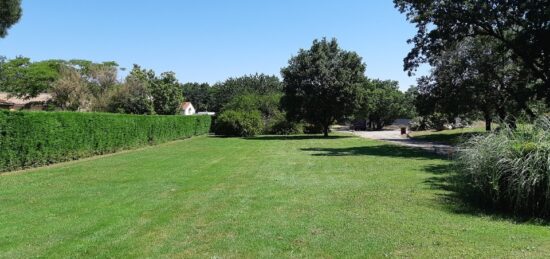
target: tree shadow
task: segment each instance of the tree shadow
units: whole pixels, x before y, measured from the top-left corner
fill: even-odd
[[[481,199],[481,195],[474,193],[465,183],[451,163],[431,165],[422,168],[433,175],[423,182],[431,189],[441,191],[436,198],[443,208],[453,213],[483,217],[487,217],[496,220],[507,220],[519,223],[546,226],[550,226],[550,219],[540,218],[529,216],[518,215],[499,207],[495,207],[491,202]]]
[[[325,137],[322,135],[263,135],[265,136],[248,137],[243,139],[250,140],[308,140],[313,139],[326,140],[341,139],[352,138],[355,136],[347,136],[337,135]]]
[[[388,144],[383,144],[381,145],[362,146],[339,148],[302,148],[301,151],[310,152],[312,156],[372,156],[395,157],[403,158],[426,159],[441,159],[446,157],[420,149]]]
[[[466,140],[474,136],[481,135],[479,134],[484,134],[484,132],[459,132],[455,133],[451,133],[453,134],[445,133],[435,133],[427,135],[414,136],[413,138],[414,140],[425,141],[429,141],[436,142],[444,144],[452,145],[456,145],[462,143]]]

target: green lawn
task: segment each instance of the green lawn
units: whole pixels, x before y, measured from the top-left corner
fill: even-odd
[[[267,257],[382,257],[386,256],[429,257],[545,257],[550,253],[550,227],[528,223],[516,223],[509,219],[475,213],[458,205],[446,187],[447,161],[418,151],[343,135],[327,139],[296,136],[292,137],[260,137],[251,139],[199,137],[158,146],[18,173],[0,175],[0,258],[50,257],[202,257],[246,258]]]
[[[438,131],[432,130],[412,132],[410,135],[413,139],[436,142],[445,144],[454,145],[459,144],[473,135],[482,134],[486,131],[484,127],[472,127],[468,128],[457,129]]]

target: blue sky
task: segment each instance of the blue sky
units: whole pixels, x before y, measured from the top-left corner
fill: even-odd
[[[390,0],[196,0],[159,0],[155,1],[125,0],[23,0],[23,17],[10,31],[6,39],[0,39],[0,54],[12,58],[19,54],[35,60],[54,59],[86,59],[96,61],[116,61],[123,67],[129,68],[135,63],[159,72],[174,71],[181,82],[206,82],[213,83],[244,74],[261,73],[280,75],[280,70],[300,48],[308,48],[314,39],[324,37],[336,37],[343,49],[357,51],[367,65],[367,76],[374,78],[398,80],[403,91],[417,81],[402,71],[402,61],[411,47],[405,41],[416,33],[414,26],[406,21],[404,16],[397,11]]]

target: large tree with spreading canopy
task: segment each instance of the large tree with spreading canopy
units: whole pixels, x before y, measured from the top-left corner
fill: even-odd
[[[287,67],[282,69],[282,75],[284,79],[284,95],[282,99],[283,108],[287,111],[288,120],[304,120],[309,123],[322,127],[324,136],[328,136],[329,126],[337,120],[353,113],[357,108],[360,101],[360,85],[363,81],[366,67],[359,55],[354,52],[342,50],[335,39],[329,40],[323,39],[314,41],[312,47],[307,50],[301,49],[297,55],[291,58]]]

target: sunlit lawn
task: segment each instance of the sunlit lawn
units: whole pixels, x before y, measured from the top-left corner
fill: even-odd
[[[550,227],[527,223],[515,223],[510,219],[476,213],[459,205],[445,189],[448,161],[421,152],[348,136],[340,136],[327,139],[303,136],[288,137],[260,137],[251,139],[200,137],[118,154],[19,173],[0,175],[0,258],[52,257],[215,257],[375,257],[392,256],[425,257],[544,257],[550,254]]]

